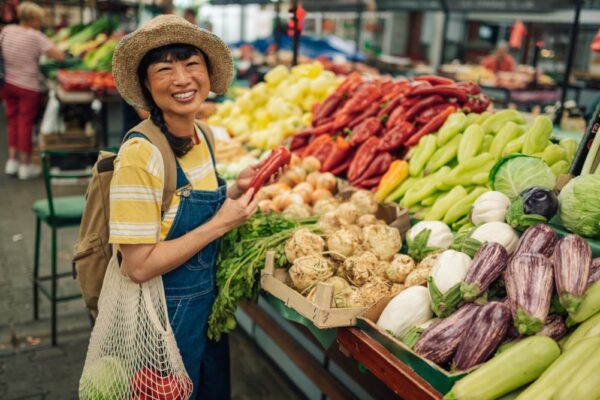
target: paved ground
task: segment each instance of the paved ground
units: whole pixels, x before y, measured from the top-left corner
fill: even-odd
[[[43,180],[21,181],[4,175],[3,170],[6,159],[6,126],[3,111],[0,111],[0,191],[2,202],[0,209],[0,399],[10,400],[25,399],[77,399],[77,383],[81,373],[90,331],[90,322],[80,300],[59,304],[58,336],[58,347],[50,347],[49,302],[41,296],[40,321],[33,321],[31,276],[34,242],[34,217],[31,211],[31,206],[35,199],[45,197]],[[235,399],[293,399],[301,397],[293,386],[245,334],[237,331],[231,335],[232,354],[236,361],[231,364],[243,368],[232,368],[232,392]],[[69,271],[72,246],[77,233],[76,229],[59,230],[59,271]],[[42,232],[43,242],[41,272],[49,271],[50,250],[49,252],[50,232],[46,227]],[[59,293],[71,293],[79,291],[77,283],[68,277],[59,283]],[[79,191],[84,189],[69,187],[69,191]]]

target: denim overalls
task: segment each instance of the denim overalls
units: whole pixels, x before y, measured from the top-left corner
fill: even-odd
[[[169,320],[187,372],[193,383],[193,391],[191,399],[230,399],[230,379],[228,338],[225,334],[218,343],[207,339],[207,323],[216,294],[216,263],[220,240],[215,240],[189,259],[184,264],[162,276],[166,298]],[[217,191],[192,190],[186,175],[177,161],[177,191],[180,197],[180,202],[175,219],[165,239],[171,241],[208,222],[222,205],[226,198],[227,192],[226,183],[219,177]],[[214,156],[210,148],[212,160],[214,165]]]

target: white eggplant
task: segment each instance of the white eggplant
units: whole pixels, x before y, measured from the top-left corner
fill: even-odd
[[[407,236],[408,254],[415,259],[419,261],[429,254],[436,251],[448,249],[454,238],[450,228],[445,223],[438,221],[421,221],[415,225],[408,231]]]
[[[460,287],[466,276],[472,260],[467,254],[452,250],[446,250],[437,259],[432,269],[428,282],[428,287],[430,294],[434,313],[439,317],[445,317],[451,314],[456,308],[462,297]]]
[[[475,225],[491,222],[504,222],[506,217],[507,211],[511,203],[509,198],[503,193],[496,191],[488,191],[477,198],[472,207],[471,212],[471,222]]]
[[[402,291],[391,300],[383,311],[378,320],[377,323],[381,328],[393,334],[396,338],[401,338],[412,328],[424,323],[432,318],[431,302],[428,290],[422,286],[413,286]]]
[[[508,224],[501,222],[488,222],[476,228],[471,234],[471,238],[483,243],[488,242],[495,242],[500,244],[505,248],[510,256],[516,249],[519,239],[517,232]]]

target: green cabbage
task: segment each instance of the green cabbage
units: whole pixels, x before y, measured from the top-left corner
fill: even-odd
[[[508,196],[512,201],[516,198],[526,189],[533,187],[543,187],[551,189],[555,186],[556,178],[551,169],[541,158],[529,156],[521,154],[513,154],[502,158],[496,163],[490,172],[489,180],[491,188]]]
[[[595,238],[600,238],[600,175],[595,174],[593,175],[585,175],[574,178],[563,188],[558,197],[559,203],[559,215],[563,225],[569,230],[584,237]]]
[[[95,361],[86,369],[85,373],[81,378],[79,395],[81,400],[110,400],[118,398],[130,398],[129,387],[129,376],[123,367],[119,358],[110,356],[105,356]]]

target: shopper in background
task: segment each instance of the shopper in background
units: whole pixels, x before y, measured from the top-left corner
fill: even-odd
[[[500,71],[505,72],[511,72],[515,70],[515,62],[513,58],[508,51],[508,46],[506,42],[500,42],[497,46],[494,54],[490,55],[486,57],[481,61],[480,65],[490,70],[495,73]]]
[[[7,25],[0,34],[0,45],[4,61],[5,73],[5,81],[2,91],[8,127],[8,138],[9,156],[5,168],[5,174],[16,175],[21,179],[27,179],[38,176],[41,170],[39,166],[31,164],[33,126],[38,113],[42,97],[41,88],[41,76],[39,64],[40,57],[45,54],[50,58],[60,61],[64,60],[64,54],[40,30],[44,13],[42,7],[30,2],[23,2],[18,9],[19,25]]]
[[[121,40],[113,55],[113,74],[119,92],[132,106],[149,111],[150,118],[134,128],[135,133],[149,129],[158,130],[166,137],[177,160],[177,190],[166,213],[160,215],[165,173],[161,154],[157,147],[142,137],[131,137],[123,143],[116,159],[110,192],[110,243],[118,245],[122,258],[121,269],[135,282],[145,282],[162,275],[169,320],[187,372],[193,383],[193,399],[229,399],[230,395],[229,349],[226,336],[216,343],[207,339],[208,317],[217,292],[215,275],[219,240],[222,235],[245,222],[257,209],[257,201],[248,185],[260,165],[248,167],[230,188],[217,175],[211,148],[206,135],[194,122],[199,109],[211,90],[221,94],[227,91],[233,77],[233,61],[228,48],[220,38],[174,15],[163,15],[155,18]]]
[[[196,16],[196,11],[192,8],[186,8],[183,15],[184,19],[194,25],[197,25]]]

